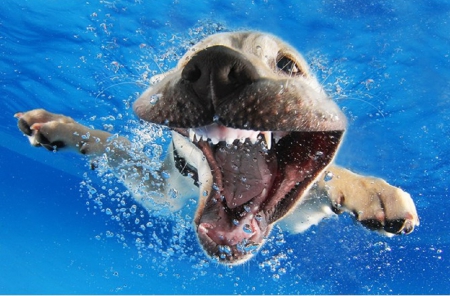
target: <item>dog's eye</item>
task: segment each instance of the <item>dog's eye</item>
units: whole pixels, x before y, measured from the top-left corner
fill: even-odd
[[[290,76],[294,76],[303,75],[302,69],[290,58],[287,56],[280,56],[277,60],[276,66],[279,71],[282,71]]]

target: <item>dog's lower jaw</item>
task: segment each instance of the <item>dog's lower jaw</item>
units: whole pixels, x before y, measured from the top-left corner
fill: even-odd
[[[212,181],[199,178],[198,182],[202,188],[200,195],[200,202],[195,219],[195,225],[200,243],[209,256],[227,264],[238,264],[250,259],[264,243],[274,223],[293,210],[304,194],[332,160],[342,137],[344,131],[312,132],[285,132],[286,135],[277,142],[273,140],[272,149],[268,149],[262,135],[258,136],[258,141],[254,143],[248,139],[241,141],[237,139],[231,144],[222,141],[215,145],[205,139],[192,143],[187,140],[189,134],[187,130],[178,129],[186,138],[182,148],[175,145],[175,149],[193,149],[187,143],[201,153],[206,161],[198,170],[211,172]],[[207,182],[210,187],[204,187]],[[237,134],[232,129],[231,133]]]
[[[221,263],[236,265],[243,263],[253,257],[265,242],[272,228],[272,225],[267,225],[262,228],[259,224],[264,225],[266,221],[262,221],[262,215],[253,216],[251,213],[247,218],[240,221],[242,227],[230,227],[230,223],[224,222],[223,227],[219,232],[216,228],[218,226],[206,222],[198,224],[197,231],[198,239],[207,255]],[[238,223],[233,225],[238,226]]]

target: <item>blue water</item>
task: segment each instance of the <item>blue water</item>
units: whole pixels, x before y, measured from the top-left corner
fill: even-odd
[[[450,104],[450,1],[364,1],[360,0],[312,1],[146,1],[108,1],[4,0],[0,12],[0,94],[2,111],[0,117],[0,293],[49,294],[141,293],[146,294],[279,294],[450,294],[450,204],[449,200]],[[260,254],[244,265],[231,268],[210,263],[199,248],[189,222],[182,218],[176,223],[149,215],[138,208],[135,214],[115,222],[105,209],[129,208],[131,204],[122,205],[100,198],[111,189],[116,193],[126,190],[113,180],[89,170],[85,160],[74,154],[54,153],[30,147],[27,140],[18,132],[13,113],[40,107],[68,115],[85,124],[107,129],[132,137],[136,119],[129,106],[145,88],[145,77],[170,68],[190,44],[213,32],[250,29],[270,32],[291,43],[309,59],[320,80],[349,117],[349,130],[337,160],[339,164],[361,173],[382,177],[409,192],[417,204],[421,225],[409,236],[386,238],[370,232],[358,225],[347,215],[324,222],[301,235],[293,236],[276,229]]]

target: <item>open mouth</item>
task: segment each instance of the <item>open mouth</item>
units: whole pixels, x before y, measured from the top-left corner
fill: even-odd
[[[230,128],[217,123],[193,129],[174,129],[187,138],[201,150],[209,166],[213,179],[209,186],[200,193],[205,198],[204,207],[199,207],[195,222],[200,242],[210,256],[224,262],[235,264],[248,259],[258,250],[270,232],[272,224],[293,210],[305,191],[332,160],[343,135],[343,131],[306,132],[256,131]],[[193,176],[197,184],[201,183],[195,168],[190,167],[182,157],[175,156],[179,172]]]
[[[259,41],[245,33],[236,35],[220,35],[232,46],[222,45],[223,39],[208,45],[201,45],[181,59],[178,68],[165,75],[163,79],[145,91],[133,106],[136,113],[143,120],[167,126],[173,129],[173,143],[175,162],[180,172],[193,177],[200,190],[197,211],[194,220],[199,240],[207,254],[223,263],[237,264],[249,259],[264,242],[273,224],[294,209],[303,195],[332,160],[337,150],[346,126],[345,116],[323,90],[313,76],[308,74],[306,63],[285,52],[286,48],[276,46],[264,38]],[[259,54],[258,48],[266,50],[267,56]]]

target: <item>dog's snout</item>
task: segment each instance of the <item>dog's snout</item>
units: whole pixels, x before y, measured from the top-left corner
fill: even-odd
[[[213,46],[200,51],[188,62],[182,72],[182,79],[187,83],[191,84],[194,91],[200,99],[222,99],[236,93],[246,85],[250,84],[258,78],[257,72],[253,65],[243,55],[236,51],[224,46]]]

